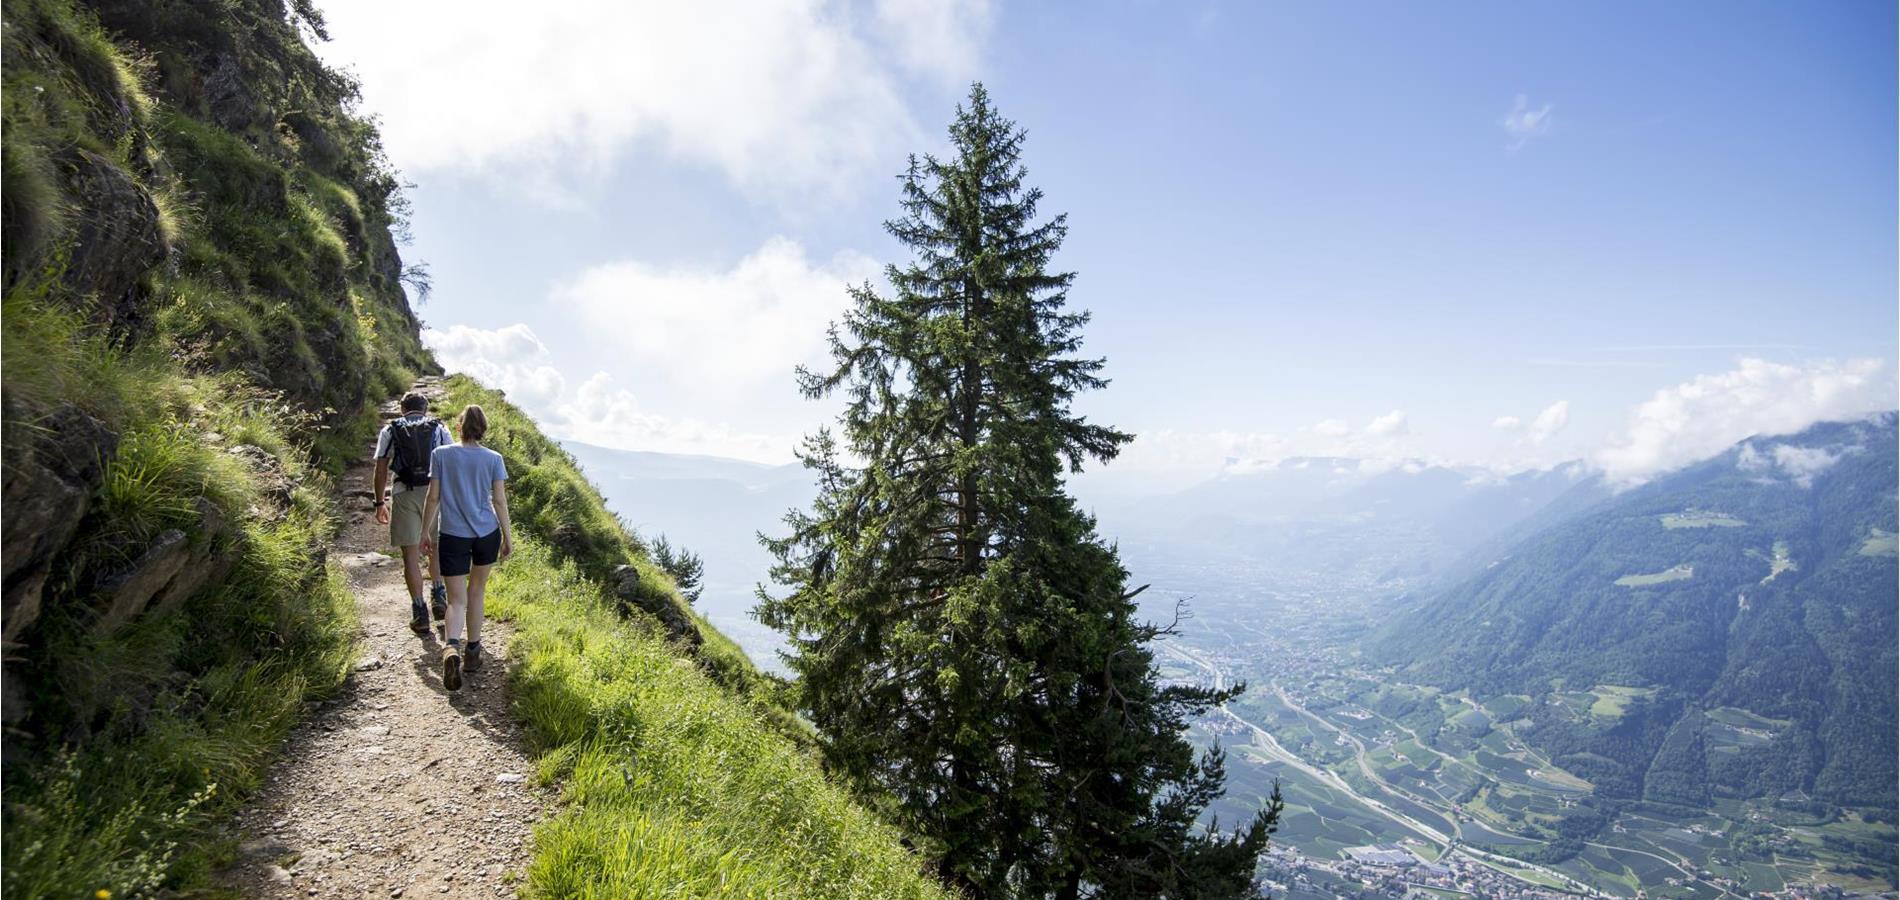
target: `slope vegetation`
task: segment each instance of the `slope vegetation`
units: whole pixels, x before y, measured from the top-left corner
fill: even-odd
[[[1527,735],[1561,764],[1596,784],[1599,795],[1700,807],[1720,798],[1811,796],[1822,803],[1891,810],[1895,780],[1896,560],[1882,536],[1895,532],[1895,416],[1887,414],[1861,421],[1818,425],[1796,436],[1749,439],[1720,457],[1651,483],[1524,541],[1493,568],[1417,608],[1393,626],[1383,650],[1412,677],[1486,697],[1529,695]],[[1565,702],[1566,692],[1618,693],[1619,703],[1605,715]]]
[[[301,711],[341,686],[357,658],[355,609],[340,567],[326,558],[340,519],[338,476],[369,439],[378,403],[433,369],[404,289],[427,283],[396,251],[405,208],[370,125],[353,114],[355,86],[319,63],[300,37],[324,27],[308,2],[263,0],[4,0],[4,348],[0,352],[0,430],[4,436],[4,893],[10,897],[200,894],[237,851],[217,827],[256,786]],[[737,648],[698,618],[562,451],[498,396],[457,379],[454,399],[488,404],[513,471],[523,554],[497,585],[496,605],[522,622],[516,708],[535,737],[547,777],[562,780],[569,805],[541,831],[532,885],[547,895],[616,897],[693,890],[745,896],[917,896],[937,893],[896,835],[818,773],[802,725],[777,702],[782,685],[757,673]]]
[[[500,395],[458,375],[448,381],[450,410],[479,402],[491,419],[490,445],[508,460],[514,518],[529,538],[491,584],[490,612],[513,621],[517,630],[510,646],[515,707],[540,755],[540,777],[563,784],[564,809],[540,828],[528,886],[545,896],[620,898],[697,896],[897,898],[943,895],[896,833],[821,773],[804,728],[778,705],[779,684],[757,673],[735,646],[693,613],[670,580],[651,563],[641,542],[612,515],[570,456]]]
[[[322,549],[334,526],[329,478],[372,419],[364,400],[432,366],[419,345],[390,228],[400,225],[400,202],[369,127],[346,112],[354,89],[311,57],[282,7],[270,2],[6,0],[4,7],[3,269],[5,329],[0,409],[5,445],[5,752],[4,891],[10,896],[69,896],[101,890],[134,895],[199,884],[223,851],[202,840],[206,827],[256,784],[264,760],[307,699],[333,689],[350,667],[351,605]]]

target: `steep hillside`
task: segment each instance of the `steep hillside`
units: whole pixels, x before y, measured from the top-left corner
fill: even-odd
[[[1597,795],[1700,807],[1718,799],[1810,795],[1823,803],[1892,811],[1895,774],[1896,419],[1892,413],[1861,421],[1819,425],[1797,435],[1747,440],[1718,457],[1644,486],[1524,540],[1478,576],[1424,603],[1394,624],[1382,648],[1406,676],[1487,698],[1527,696],[1520,735],[1596,786]],[[1594,691],[1594,702],[1571,702]]]
[[[816,491],[808,472],[799,464],[771,466],[723,458],[617,450],[564,441],[613,509],[622,511],[633,526],[649,536],[661,534],[704,558],[704,586],[695,606],[718,629],[742,645],[751,657],[767,668],[777,665],[776,653],[784,647],[784,636],[760,623],[750,613],[757,602],[756,589],[773,563],[769,552],[758,542],[758,534],[778,529],[787,509],[807,507]]]
[[[216,855],[195,836],[256,782],[263,761],[308,697],[332,689],[349,669],[352,608],[322,549],[334,523],[328,477],[374,417],[369,403],[433,365],[420,347],[391,230],[401,226],[401,201],[369,127],[348,112],[354,87],[316,62],[297,32],[321,23],[271,2],[7,0],[4,6],[3,284],[5,321],[0,420],[4,423],[5,889],[8,896],[65,896],[98,888],[134,895],[197,881]]]
[[[639,539],[614,518],[571,456],[500,395],[459,376],[449,380],[449,407],[480,402],[491,418],[490,446],[505,455],[512,476],[511,502],[519,530],[530,536],[516,558],[498,569],[490,594],[490,613],[515,621],[515,706],[540,754],[541,777],[563,783],[563,809],[539,828],[528,887],[544,896],[622,898],[700,896],[925,898],[945,895],[897,833],[821,773],[806,726],[780,706],[781,684],[754,671],[738,648],[688,608],[673,584],[649,560]]]
[[[308,701],[331,695],[357,660],[355,604],[338,566],[326,558],[340,515],[337,474],[362,455],[380,404],[434,367],[404,288],[427,284],[397,253],[404,205],[370,124],[352,114],[355,86],[317,61],[303,41],[323,24],[304,0],[4,0],[4,371],[0,386],[4,447],[4,892],[8,897],[137,896],[202,892],[234,852],[218,825],[253,790]],[[494,608],[521,622],[514,710],[541,745],[544,777],[566,788],[566,812],[541,829],[532,881],[548,894],[673,897],[682,883],[744,896],[934,896],[938,891],[898,835],[820,773],[805,729],[735,645],[697,618],[564,452],[501,398],[459,378],[450,401],[486,403],[511,470],[521,554],[497,581]]]

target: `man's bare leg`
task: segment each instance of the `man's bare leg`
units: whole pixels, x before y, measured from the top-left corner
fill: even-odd
[[[425,587],[423,583],[419,547],[415,545],[402,545],[401,549],[403,557],[405,582],[412,600],[425,597]],[[431,569],[435,568],[432,558]]]

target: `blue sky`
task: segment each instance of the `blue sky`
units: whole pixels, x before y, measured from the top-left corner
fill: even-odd
[[[1756,432],[1893,404],[1896,346],[1895,5],[1878,3],[1000,4],[907,0],[639,7],[581,1],[556,12],[344,0],[327,4],[336,40],[324,53],[358,70],[396,161],[416,184],[413,257],[431,264],[437,294],[422,310],[443,361],[502,384],[560,434],[617,446],[781,459],[829,408],[796,400],[788,368],[817,355],[823,324],[844,307],[843,285],[903,256],[883,231],[905,152],[938,150],[955,102],[974,78],[1031,134],[1025,159],[1051,210],[1070,214],[1071,236],[1059,262],[1080,274],[1072,301],[1095,312],[1089,348],[1109,358],[1113,387],[1082,402],[1086,412],[1142,434],[1126,471],[1176,483],[1214,474],[1228,459],[1326,453],[1525,465],[1583,456],[1636,476],[1683,462]]]

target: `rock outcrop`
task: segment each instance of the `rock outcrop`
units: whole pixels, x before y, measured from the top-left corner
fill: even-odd
[[[167,252],[156,204],[149,193],[126,171],[100,155],[84,149],[71,148],[55,156],[55,163],[82,214],[76,217],[76,234],[64,276],[78,294],[92,299],[86,308],[91,317],[123,341],[140,334],[151,312],[146,301],[148,273],[164,261]]]
[[[5,514],[0,520],[4,551],[4,598],[0,613],[5,643],[10,645],[40,617],[43,594],[54,557],[72,541],[105,475],[106,465],[116,452],[119,438],[97,420],[70,404],[63,404],[28,427],[35,438],[24,452],[11,446],[4,470],[3,499]],[[17,411],[7,410],[11,420]]]
[[[641,577],[637,567],[622,564],[613,570],[612,590],[624,615],[637,610],[656,621],[668,639],[696,651],[703,644],[703,638],[695,622],[664,594],[642,590]]]

